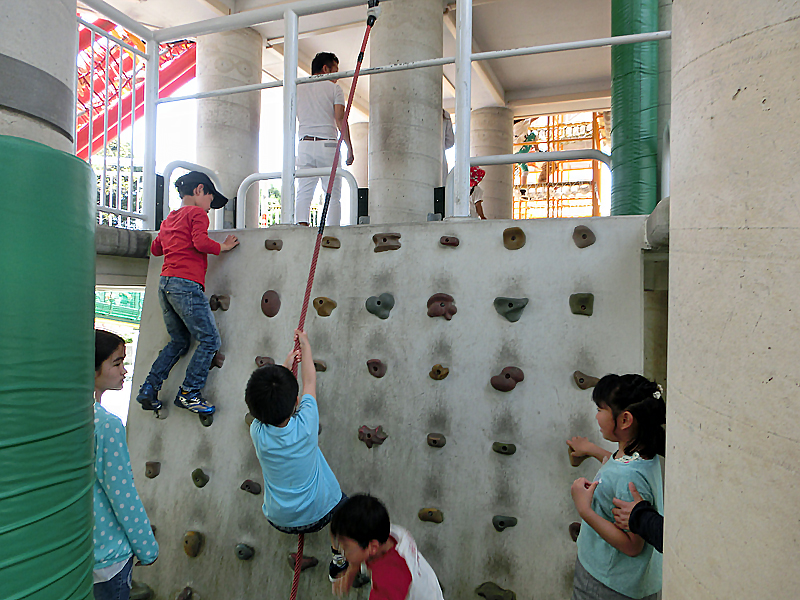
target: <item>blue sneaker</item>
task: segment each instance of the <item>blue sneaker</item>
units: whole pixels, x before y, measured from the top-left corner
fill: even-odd
[[[184,408],[198,414],[211,414],[215,412],[215,407],[207,402],[202,396],[199,390],[191,392],[186,392],[181,388],[173,403],[179,407]]]
[[[162,408],[162,404],[157,395],[158,393],[156,389],[148,382],[142,383],[142,385],[136,398],[137,402],[139,402],[144,410],[158,411]]]

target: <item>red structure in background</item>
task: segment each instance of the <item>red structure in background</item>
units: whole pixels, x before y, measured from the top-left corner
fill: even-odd
[[[87,161],[90,154],[96,152],[118,136],[118,125],[122,131],[130,127],[133,118],[143,117],[145,96],[144,83],[146,61],[138,56],[135,61],[132,52],[95,33],[92,46],[92,31],[82,26],[79,35],[77,113],[76,155]],[[160,46],[159,69],[159,97],[167,97],[196,76],[196,48],[194,42],[182,41]],[[145,46],[143,41],[112,22],[104,19],[99,19],[92,24],[144,52]],[[132,107],[135,89],[135,107]],[[90,120],[92,140],[90,144]]]

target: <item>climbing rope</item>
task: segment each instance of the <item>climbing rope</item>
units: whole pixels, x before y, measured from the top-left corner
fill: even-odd
[[[338,136],[331,172],[328,182],[323,209],[320,218],[320,224],[316,239],[299,322],[297,330],[303,331],[317,264],[329,205],[335,176],[340,158],[340,150],[343,139],[343,127]],[[346,106],[343,123],[347,124],[359,75],[371,29],[375,23],[378,15],[377,9],[379,0],[368,0],[369,7],[366,28],[360,51],[358,55],[355,71]],[[298,586],[302,560],[304,541],[304,534],[300,533],[298,537],[298,544],[290,600],[296,600]],[[292,366],[292,373],[297,376],[298,361],[295,356]],[[299,350],[299,340],[296,340],[294,350]]]

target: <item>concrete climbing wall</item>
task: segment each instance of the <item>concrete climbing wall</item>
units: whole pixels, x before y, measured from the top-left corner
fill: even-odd
[[[558,600],[569,598],[576,552],[567,527],[578,518],[567,489],[576,476],[593,476],[598,463],[571,468],[564,439],[580,434],[600,443],[590,392],[579,389],[572,377],[576,369],[590,375],[642,371],[642,247],[644,216],[575,220],[479,221],[331,228],[325,232],[340,239],[340,249],[322,248],[312,298],[328,297],[338,306],[325,318],[310,308],[307,325],[315,358],[326,362],[327,370],[318,374],[322,450],[347,494],[367,491],[385,501],[393,521],[408,528],[440,578],[447,598],[477,598],[474,589],[487,580],[514,591],[519,599]],[[297,539],[271,529],[261,513],[261,498],[239,488],[246,479],[262,481],[245,422],[244,387],[259,355],[284,360],[297,324],[316,231],[291,226],[238,232],[241,245],[229,254],[210,258],[206,292],[230,297],[229,309],[214,312],[223,341],[224,367],[211,371],[205,393],[218,406],[212,425],[204,426],[195,414],[171,406],[189,359],[181,359],[160,394],[169,414],[160,420],[132,405],[127,429],[136,483],[156,530],[162,554],[155,565],[135,569],[133,578],[151,586],[159,599],[171,599],[188,584],[198,598],[289,597],[292,573],[287,558]],[[155,294],[162,260],[152,258],[133,384],[137,390],[167,337]],[[302,573],[298,599],[327,598],[328,530],[306,537],[306,553],[320,558],[320,566]],[[452,295],[457,312],[450,318],[428,316],[428,298],[437,293]],[[515,323],[500,315],[493,304],[497,297],[530,299]],[[507,367],[518,367],[525,376],[508,392],[497,391],[489,381]],[[386,320],[366,311],[366,300],[388,292],[396,302]],[[383,444],[368,448],[357,436],[362,425],[382,428],[389,435]],[[399,233],[401,248],[375,253],[374,234]],[[206,540],[194,559],[183,551],[185,532],[200,531]],[[571,312],[570,295],[593,294],[592,316]],[[276,290],[282,306],[271,319],[260,310],[263,293]],[[512,251],[504,246],[504,229],[518,226],[525,235],[525,245]],[[577,225],[588,225],[597,241],[580,249],[572,238]],[[491,524],[496,514],[518,519],[517,525],[499,532]],[[417,514],[424,508],[441,510],[442,523],[422,522]],[[382,378],[371,376],[366,361],[378,358],[387,368]],[[237,559],[236,544],[247,544],[256,550],[251,561]],[[191,473],[200,467],[210,478],[204,488],[194,486]],[[145,477],[145,461],[160,462],[160,473],[154,479]],[[429,374],[437,363],[450,370],[446,378],[435,381]],[[494,452],[494,441],[517,446],[513,455]],[[426,441],[431,432],[444,435],[445,446],[431,447]],[[265,240],[282,240],[282,250],[265,250]],[[442,236],[459,238],[458,246],[441,245]],[[518,246],[521,235],[511,232],[505,241]],[[574,310],[587,312],[587,300],[581,298]],[[366,599],[366,588],[354,594]],[[515,379],[500,377],[502,385]]]

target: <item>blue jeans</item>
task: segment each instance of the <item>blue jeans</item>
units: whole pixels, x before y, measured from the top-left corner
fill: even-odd
[[[128,600],[130,595],[131,583],[131,578],[133,562],[133,557],[131,557],[120,572],[111,579],[105,582],[97,583],[93,584],[93,594],[95,600]]]
[[[186,392],[199,391],[205,386],[212,359],[220,347],[221,341],[208,301],[200,284],[183,278],[161,276],[158,291],[159,300],[166,328],[171,338],[170,342],[163,348],[153,365],[146,379],[156,390],[160,390],[162,384],[180,357],[187,353],[192,337],[198,341],[198,345],[187,368],[182,388]]]

